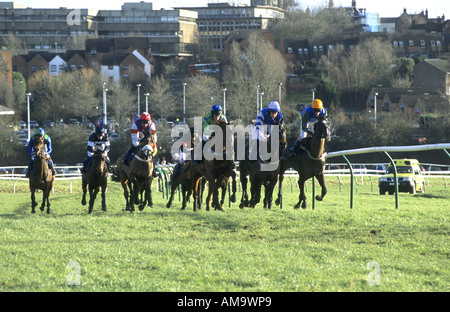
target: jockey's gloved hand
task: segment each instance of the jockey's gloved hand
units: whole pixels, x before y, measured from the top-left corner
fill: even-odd
[[[313,136],[314,132],[311,130],[307,130],[308,135]]]

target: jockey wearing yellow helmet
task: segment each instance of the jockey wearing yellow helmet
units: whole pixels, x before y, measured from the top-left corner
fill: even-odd
[[[313,100],[311,105],[304,109],[301,113],[301,120],[300,133],[297,139],[294,144],[289,150],[292,153],[288,156],[294,156],[300,146],[300,145],[304,138],[308,137],[313,135],[313,130],[314,124],[318,121],[318,117],[321,116],[328,119],[328,114],[327,110],[323,106],[323,102],[319,99]]]

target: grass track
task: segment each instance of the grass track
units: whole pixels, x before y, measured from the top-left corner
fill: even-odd
[[[239,209],[235,202],[230,209],[226,203],[224,213],[203,211],[193,212],[191,203],[185,211],[179,211],[180,205],[177,195],[171,209],[165,208],[166,199],[154,191],[155,208],[132,214],[123,212],[124,200],[118,183],[110,182],[107,195],[108,213],[100,212],[100,200],[96,201],[93,214],[87,215],[87,207],[81,206],[81,187],[79,181],[72,183],[73,193],[69,193],[68,182],[56,181],[55,193],[51,195],[53,213],[49,216],[39,211],[31,216],[30,196],[25,182],[17,182],[15,195],[11,193],[13,182],[0,181],[0,291],[219,291],[406,291],[450,291],[450,281],[448,237],[449,233],[449,191],[437,182],[428,186],[425,194],[400,194],[400,209],[395,209],[393,196],[377,196],[377,187],[368,183],[358,185],[354,201],[354,210],[349,208],[349,184],[344,182],[341,189],[335,180],[328,178],[328,193],[323,202],[316,202],[315,210],[311,209],[311,184],[308,188],[309,209],[292,209],[298,197],[297,188],[291,193],[289,184],[284,185],[284,207],[267,210],[258,205],[255,209]],[[72,260],[80,266],[79,285],[68,287],[68,277],[76,272]]]

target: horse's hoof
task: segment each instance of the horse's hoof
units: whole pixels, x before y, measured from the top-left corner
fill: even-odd
[[[302,206],[302,209],[306,209],[307,207],[307,205],[306,204],[302,204],[301,208]]]
[[[244,207],[243,203],[240,203],[239,206],[240,209],[243,209]]]
[[[166,208],[170,208],[171,206],[170,202],[169,204],[168,202],[166,205]]]
[[[87,202],[85,201],[87,200],[82,200],[81,203],[84,207],[85,206]]]
[[[47,214],[51,214],[51,210],[49,209],[47,209]]]
[[[275,201],[275,203],[278,207],[280,205],[281,201],[278,197]]]
[[[45,207],[41,206],[40,209],[42,211],[44,211]]]
[[[102,207],[102,211],[106,212],[107,210],[107,208],[106,207]]]
[[[318,201],[322,201],[323,197],[322,197],[318,195],[314,198]]]
[[[31,211],[32,214],[35,214],[35,210],[33,208]]]
[[[294,207],[294,209],[299,209],[300,207],[300,203],[297,203]]]
[[[236,196],[234,195],[232,195],[230,199],[231,201],[231,202],[235,203],[236,201]]]

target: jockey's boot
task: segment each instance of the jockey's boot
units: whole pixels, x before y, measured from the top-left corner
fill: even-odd
[[[128,166],[129,164],[129,159],[132,153],[134,153],[135,149],[135,146],[133,145],[132,144],[124,156],[123,160],[122,161],[123,164]]]
[[[49,159],[48,162],[49,169],[53,170],[52,171],[52,175],[55,176],[56,174],[56,172],[54,168],[53,163],[51,159]]]
[[[157,178],[161,176],[160,175],[158,171],[156,170],[156,166],[154,166],[152,176],[153,174],[153,178]]]
[[[80,173],[86,173],[87,164],[89,163],[90,159],[91,158],[87,156],[83,162],[83,165],[80,171],[82,172]]]
[[[289,149],[290,153],[288,157],[291,158],[295,158],[295,156],[300,147],[300,142],[302,142],[297,139],[294,143],[294,145]]]

